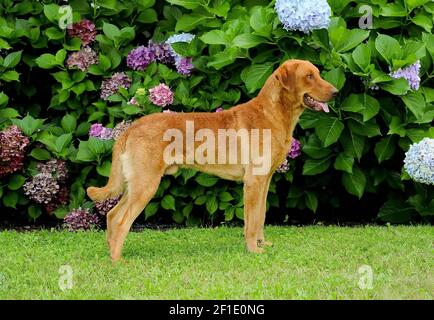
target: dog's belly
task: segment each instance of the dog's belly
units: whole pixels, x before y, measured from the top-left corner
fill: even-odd
[[[195,164],[191,165],[172,165],[167,168],[165,172],[166,175],[172,175],[176,173],[179,168],[191,168],[207,174],[214,175],[226,180],[237,181],[242,181],[244,176],[245,169],[244,165],[234,164],[223,164],[225,165],[220,164],[210,165],[211,164],[204,165]]]

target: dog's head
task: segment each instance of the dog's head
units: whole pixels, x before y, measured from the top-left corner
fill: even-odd
[[[288,60],[279,67],[275,72],[275,76],[279,81],[282,88],[290,95],[291,99],[295,98],[297,104],[315,111],[320,111],[329,112],[327,102],[333,99],[337,95],[338,91],[335,87],[323,79],[321,77],[318,68],[308,61],[300,60]]]

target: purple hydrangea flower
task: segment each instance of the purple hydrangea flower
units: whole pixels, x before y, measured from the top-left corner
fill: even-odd
[[[283,173],[287,172],[290,168],[290,164],[288,159],[294,159],[301,155],[301,144],[297,139],[293,138],[292,137],[291,147],[287,155],[287,157],[281,165],[276,170],[276,172]]]
[[[159,85],[153,88],[149,89],[149,98],[152,103],[158,106],[163,107],[164,107],[173,103],[174,94],[173,93],[167,85],[163,83],[160,83]]]
[[[191,75],[191,71],[195,68],[194,67],[192,63],[192,58],[189,58],[179,57],[175,59],[175,65],[178,73],[188,76]]]
[[[62,183],[66,182],[66,181],[68,177],[68,170],[65,161],[58,159],[53,159],[43,163],[39,163],[37,164],[37,168],[40,173],[46,173],[52,175],[52,176],[55,180],[60,182]]]
[[[74,67],[76,67],[80,70],[82,71],[86,71],[89,67],[90,66],[98,63],[98,54],[93,50],[89,47],[88,46],[83,48],[80,51],[71,53],[68,58],[66,62],[67,67],[70,69]]]
[[[15,125],[14,125],[0,132],[0,178],[4,177],[8,175],[21,169],[23,166],[25,154],[25,149],[30,143],[28,138],[22,134],[22,131]]]
[[[40,173],[35,176],[29,181],[24,184],[23,188],[26,195],[31,199],[38,203],[45,204],[50,203],[58,192],[60,188],[58,182],[54,179],[52,175],[48,173]]]
[[[101,98],[104,100],[108,100],[109,97],[117,93],[119,89],[119,88],[124,87],[123,88],[127,89],[130,87],[132,80],[123,72],[117,72],[112,75],[111,78],[104,80],[101,85]]]
[[[69,36],[74,37],[79,37],[81,40],[83,45],[86,46],[90,43],[94,41],[97,33],[96,28],[94,23],[88,20],[85,19],[73,24],[67,28]]]
[[[98,216],[90,213],[88,209],[80,208],[73,210],[66,215],[64,219],[64,224],[66,228],[70,231],[89,230],[96,227],[100,224],[100,220]]]
[[[132,122],[123,120],[124,121],[122,121],[116,125],[112,132],[112,137],[114,140],[118,140],[121,135],[131,126]]]
[[[401,68],[394,72],[390,72],[390,76],[394,78],[394,79],[398,79],[403,78],[407,80],[412,90],[419,90],[421,80],[420,75],[420,70],[421,66],[420,61],[417,61],[417,62],[405,68]]]
[[[113,138],[113,129],[107,128],[102,125],[103,124],[96,123],[98,124],[92,124],[90,129],[89,131],[89,135],[96,138],[103,140],[108,140]]]
[[[167,64],[171,64],[175,61],[172,54],[172,50],[170,44],[166,43],[167,42],[159,43],[154,43],[153,41],[149,41],[148,46],[148,47],[154,55],[156,60],[163,63]]]
[[[60,188],[57,194],[52,199],[49,203],[44,204],[44,208],[46,212],[50,215],[52,215],[55,210],[59,207],[65,205],[69,202],[69,190],[67,186],[63,185],[64,186],[60,186]]]
[[[305,33],[308,33],[313,30],[317,29],[328,28],[330,21],[331,9],[326,0],[276,0],[275,9],[284,29],[290,31],[301,31]]]
[[[117,196],[119,197],[107,199],[103,201],[99,201],[95,203],[95,208],[98,214],[103,215],[101,216],[106,216],[109,211],[118,203],[121,197],[122,196]]]
[[[217,112],[222,112],[225,110],[221,107],[219,107],[214,111]]]
[[[434,185],[434,139],[428,138],[424,138],[423,140],[410,146],[409,150],[406,152],[404,162],[404,168],[413,180],[422,183],[430,185]]]
[[[154,52],[151,48],[144,46],[140,46],[130,51],[127,58],[127,66],[134,70],[138,70],[142,71],[146,69],[148,65],[154,61],[155,61],[156,56]]]

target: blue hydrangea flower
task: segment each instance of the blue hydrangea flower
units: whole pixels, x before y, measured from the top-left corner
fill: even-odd
[[[169,44],[172,55],[175,60],[175,61],[181,59],[182,57],[174,51],[171,45],[175,43],[184,42],[190,43],[193,39],[194,39],[195,35],[188,33],[180,33],[182,34],[173,35],[169,37],[166,41],[167,44]]]
[[[318,29],[328,28],[330,21],[331,9],[326,0],[276,0],[275,9],[282,24],[284,29],[290,31],[301,31],[305,33],[308,33],[313,30]]]
[[[420,61],[417,61],[417,62],[405,68],[401,68],[394,72],[391,72],[389,75],[395,79],[403,78],[407,80],[410,86],[413,90],[418,90],[420,86],[421,79],[420,78],[420,70],[421,66]]]
[[[405,154],[404,164],[404,168],[413,180],[417,182],[434,185],[434,139],[429,138],[425,138],[418,143],[413,144]]]
[[[166,43],[173,44],[173,43],[184,42],[190,43],[195,37],[196,36],[190,33],[180,33],[182,34],[178,34],[170,36],[166,41]]]

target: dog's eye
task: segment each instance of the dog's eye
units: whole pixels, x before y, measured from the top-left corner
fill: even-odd
[[[307,77],[309,79],[313,79],[313,74],[308,74]]]

